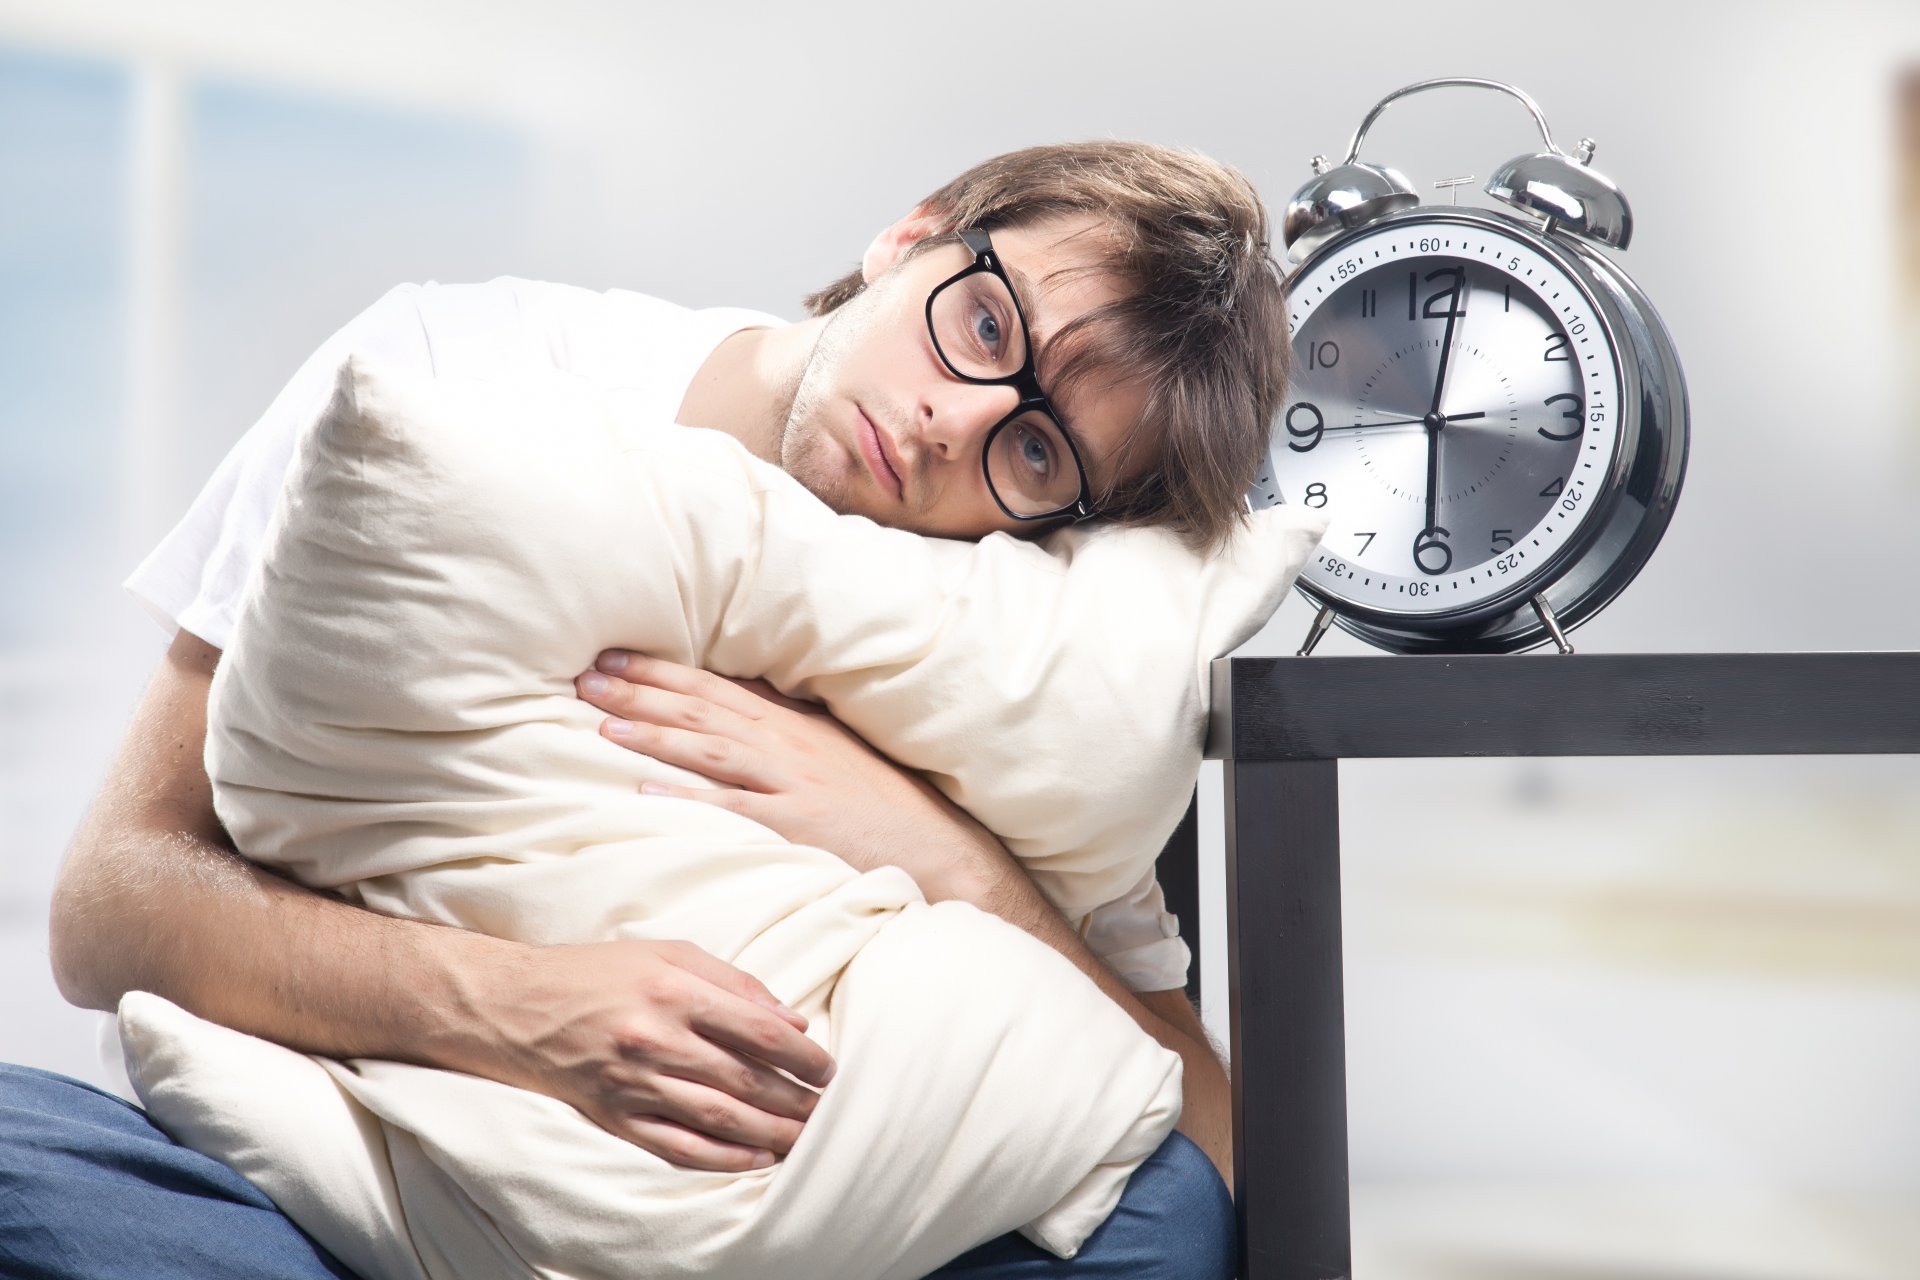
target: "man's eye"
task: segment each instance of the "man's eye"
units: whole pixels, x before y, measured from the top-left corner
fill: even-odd
[[[998,321],[987,308],[982,307],[977,310],[974,326],[974,335],[986,352],[997,354],[1002,340],[1001,327]]]
[[[1016,443],[1020,460],[1032,473],[1035,477],[1043,480],[1051,474],[1053,458],[1052,451],[1044,438],[1034,432],[1022,429]]]

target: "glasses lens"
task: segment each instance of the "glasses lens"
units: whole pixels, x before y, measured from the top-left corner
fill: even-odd
[[[1007,286],[991,272],[978,271],[940,289],[933,298],[930,314],[933,335],[941,355],[954,371],[968,377],[987,378],[1006,377],[1021,370],[1027,360],[1027,336]]]
[[[1076,461],[1058,424],[1047,414],[1031,410],[1009,421],[995,433],[987,454],[987,472],[990,483],[1002,503],[1016,515],[1045,515],[1070,507],[1081,495],[1081,478]]]

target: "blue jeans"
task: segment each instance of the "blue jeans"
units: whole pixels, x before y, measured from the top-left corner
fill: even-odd
[[[296,1227],[256,1187],[218,1162],[171,1142],[138,1108],[80,1082],[34,1069],[0,1064],[0,1275],[23,1280],[354,1280],[354,1275]],[[960,1280],[1109,1280],[1230,1280],[1235,1262],[1234,1209],[1223,1181],[1199,1148],[1176,1132],[1136,1171],[1116,1209],[1072,1261],[1062,1261],[1012,1233],[981,1245],[935,1273]]]

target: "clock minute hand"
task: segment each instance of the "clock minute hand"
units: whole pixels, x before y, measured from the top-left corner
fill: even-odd
[[[1454,277],[1454,287],[1449,298],[1438,369],[1433,397],[1429,413],[1433,416],[1440,416],[1456,320],[1463,310],[1466,285],[1463,269],[1453,268],[1446,272]],[[1437,272],[1429,275],[1429,281],[1434,274],[1441,274]]]
[[[1437,530],[1438,457],[1441,432],[1447,421],[1441,411],[1455,325],[1464,303],[1465,280],[1464,269],[1456,267],[1449,270],[1454,280],[1454,287],[1449,297],[1440,358],[1432,401],[1425,423],[1428,434],[1428,447],[1424,537],[1432,536]],[[1430,280],[1438,272],[1428,274]]]

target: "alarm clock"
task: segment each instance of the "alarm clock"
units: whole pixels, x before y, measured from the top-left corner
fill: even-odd
[[[1300,652],[1304,657],[1332,623],[1377,646],[1400,653],[1516,652],[1551,642],[1570,653],[1566,633],[1610,603],[1644,565],[1667,527],[1685,472],[1689,421],[1684,378],[1669,335],[1644,293],[1596,247],[1625,250],[1633,228],[1628,203],[1614,184],[1589,166],[1595,145],[1584,138],[1574,156],[1558,149],[1538,104],[1517,88],[1497,81],[1451,76],[1405,86],[1373,106],[1337,167],[1321,158],[1285,213],[1293,377],[1250,501],[1255,507],[1287,502],[1326,509],[1330,529],[1297,583],[1322,608]],[[1390,104],[1411,94],[1451,86],[1499,91],[1525,104],[1539,128],[1546,150],[1507,162],[1484,189],[1514,212],[1423,203],[1399,171],[1358,160],[1368,130]]]

